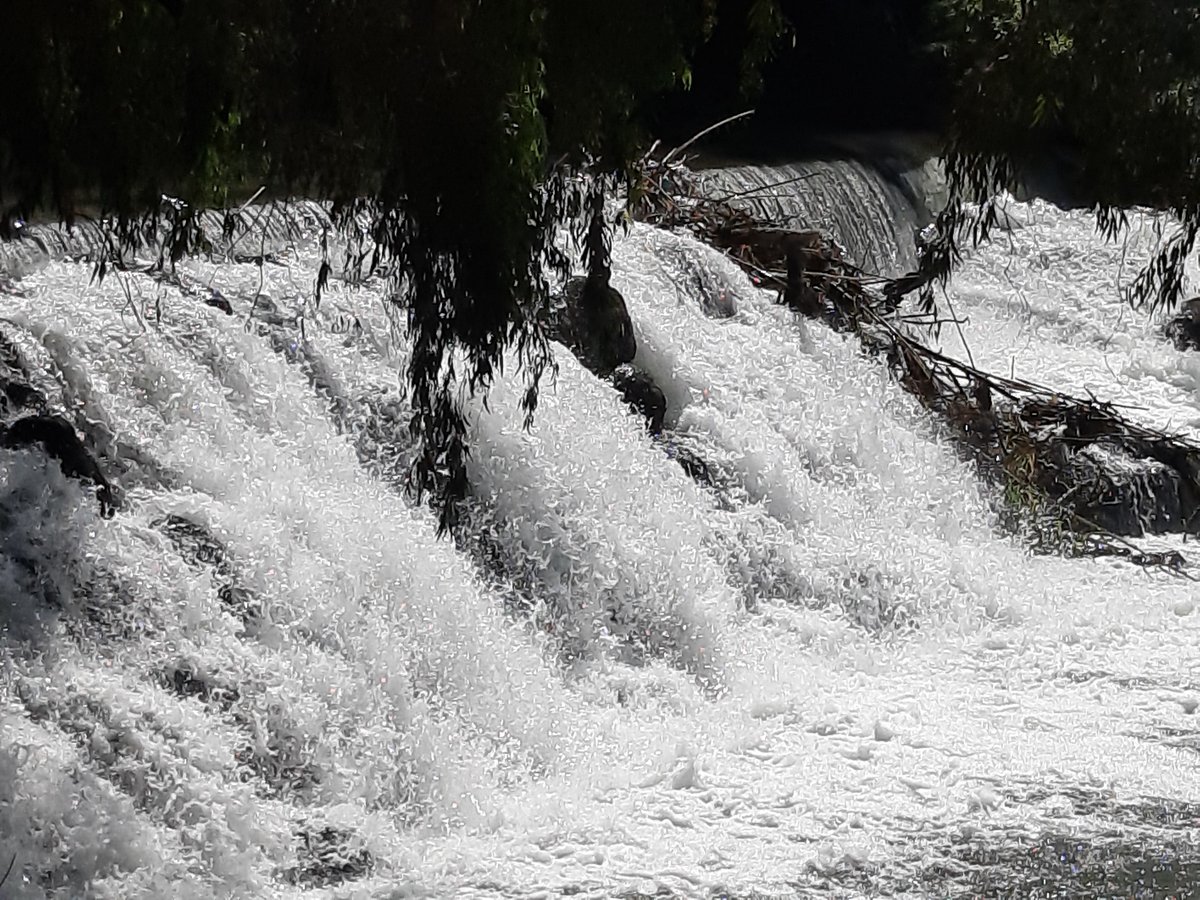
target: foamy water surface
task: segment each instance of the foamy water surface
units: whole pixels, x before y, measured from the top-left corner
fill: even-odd
[[[987,496],[917,405],[847,338],[795,317],[708,247],[639,226],[616,244],[614,282],[627,298],[639,341],[638,362],[666,391],[673,432],[723,476],[720,492],[696,484],[607,387],[562,351],[530,432],[522,430],[515,374],[472,410],[472,537],[437,541],[433,513],[408,503],[394,481],[408,451],[400,374],[406,361],[379,288],[335,284],[319,309],[307,303],[316,269],[316,248],[302,243],[274,267],[186,263],[184,281],[230,299],[233,318],[140,274],[92,283],[87,265],[58,261],[23,277],[3,298],[5,334],[15,337],[55,398],[158,466],[128,464],[126,509],[101,521],[92,498],[37,453],[0,450],[0,577],[6,586],[0,676],[0,872],[15,857],[3,897],[310,897],[493,896],[838,892],[918,895],[968,890],[988,851],[1024,852],[1056,834],[1093,845],[1188,848],[1199,838],[1200,595],[1194,582],[1114,561],[1035,557],[999,531]],[[1200,430],[1200,355],[1181,354],[1162,340],[1157,323],[1113,300],[1122,249],[1099,244],[1076,215],[1016,204],[1012,243],[973,256],[950,294],[978,364],[1142,407],[1147,421]],[[166,517],[195,522],[228,553],[221,567],[179,548]],[[703,291],[732,296],[739,312],[725,321],[703,316]],[[279,325],[249,315],[259,291],[271,296]],[[1127,252],[1127,275],[1146,242]]]

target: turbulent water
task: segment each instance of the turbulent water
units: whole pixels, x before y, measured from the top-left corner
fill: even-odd
[[[406,501],[399,484],[409,451],[399,373],[406,359],[378,287],[334,284],[318,310],[309,303],[318,257],[311,239],[287,249],[279,266],[186,263],[181,288],[137,274],[93,283],[87,264],[55,260],[4,286],[2,323],[55,401],[83,416],[126,494],[124,510],[103,521],[93,498],[38,452],[0,450],[0,870],[2,898],[664,896],[1087,895],[1106,885],[1152,897],[1195,881],[1200,833],[1200,595],[1194,582],[1114,561],[1036,557],[999,531],[992,501],[925,413],[846,337],[795,317],[715,252],[691,240],[638,226],[616,243],[614,281],[629,303],[639,345],[637,361],[667,392],[672,444],[653,441],[612,390],[562,352],[531,432],[522,431],[515,374],[472,410],[472,501],[458,542],[436,540],[433,514]],[[1144,417],[1200,431],[1200,358],[1172,350],[1153,321],[1116,301],[1123,248],[1102,245],[1078,215],[1015,203],[1012,237],[974,254],[950,291],[971,355],[981,365],[1144,405]],[[708,463],[716,488],[700,487],[671,456],[682,446]],[[719,321],[702,312],[721,293],[738,313]],[[235,308],[231,318],[199,301],[215,289]],[[908,226],[894,203],[886,207],[897,236]],[[1124,273],[1152,240],[1140,231]],[[943,331],[946,348],[966,355],[957,332]]]
[[[1065,213],[1046,203],[1008,204],[1005,230],[996,243],[956,278],[943,311],[964,319],[963,327],[945,326],[941,335],[943,349],[960,358],[972,357],[983,369],[1049,384],[1080,396],[1092,395],[1125,407],[1125,414],[1142,423],[1200,438],[1200,353],[1179,350],[1163,337],[1163,318],[1129,307],[1121,298],[1121,289],[1129,285],[1173,231],[1170,223],[1145,215],[1132,215],[1129,231],[1114,243],[1096,236],[1093,219],[1085,212]],[[1200,293],[1200,278],[1193,259],[1189,269],[1190,296]]]

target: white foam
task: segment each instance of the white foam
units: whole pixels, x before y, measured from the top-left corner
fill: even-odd
[[[983,841],[1051,830],[1098,834],[1122,805],[1159,797],[1200,803],[1194,760],[1161,736],[1192,724],[1200,631],[1191,584],[1116,562],[1035,558],[998,533],[985,495],[910,400],[851,341],[794,318],[715,253],[687,239],[637,227],[616,245],[614,280],[630,302],[642,366],[667,388],[672,423],[732,481],[726,503],[692,482],[603,384],[566,357],[529,433],[521,430],[520,379],[510,371],[493,392],[490,412],[471,404],[475,509],[537,605],[530,617],[505,613],[505,587],[450,542],[434,540],[434,516],[364,469],[292,353],[314,360],[351,411],[386,389],[400,424],[399,373],[405,364],[378,291],[335,286],[318,311],[302,301],[316,271],[312,246],[263,271],[263,286],[282,310],[303,312],[309,344],[279,350],[244,317],[261,284],[256,268],[188,263],[186,276],[221,289],[240,315],[231,318],[138,276],[129,284],[147,327],[130,314],[119,282],[90,286],[85,267],[58,262],[25,279],[9,311],[68,371],[70,396],[178,476],[170,490],[143,478],[116,519],[98,520],[87,495],[29,452],[0,456],[11,509],[0,554],[29,554],[93,582],[93,610],[71,610],[33,629],[29,591],[8,603],[0,716],[0,826],[18,852],[14,896],[267,896],[530,895],[570,888],[594,896],[661,887],[699,898],[718,888],[768,890],[823,873],[916,873],[968,833]],[[977,256],[955,290],[960,313],[971,303],[973,352],[1006,365],[1005,341],[1030,329],[1046,338],[1016,361],[1028,377],[1097,378],[1098,340],[1112,320],[1094,317],[1115,261],[1085,240],[1072,216],[1034,207],[1022,241],[1044,232],[1073,252],[1066,275],[1033,297],[1034,317],[1011,306],[1000,254]],[[239,582],[265,613],[251,629],[219,595],[220,573],[186,563],[156,523],[167,512],[204,524],[228,548]],[[1190,364],[1143,325],[1114,325],[1141,377],[1160,415],[1193,416],[1195,399],[1176,383]],[[338,826],[375,859],[372,871],[336,890],[287,880],[304,862],[299,830]],[[169,691],[161,673],[181,658],[239,690],[228,706]],[[740,311],[729,321],[704,318],[695,291],[731,294]],[[1053,306],[1069,280],[1077,301]],[[1153,826],[1123,818],[1130,834]]]

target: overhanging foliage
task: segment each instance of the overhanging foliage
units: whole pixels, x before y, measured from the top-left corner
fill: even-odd
[[[264,184],[272,196],[305,196],[333,201],[335,225],[350,233],[366,216],[374,249],[367,263],[394,272],[394,300],[406,310],[414,350],[408,375],[414,410],[412,427],[423,443],[413,482],[418,491],[436,486],[444,499],[461,492],[465,481],[464,426],[457,392],[487,390],[509,346],[516,345],[527,378],[526,409],[532,415],[540,376],[551,360],[539,316],[549,300],[549,278],[570,264],[553,242],[557,227],[572,223],[592,269],[608,267],[606,229],[596,218],[596,193],[628,176],[641,144],[637,113],[654,95],[689,81],[688,57],[713,29],[714,0],[151,0],[85,0],[79,3],[13,3],[5,11],[10,46],[0,59],[6,101],[0,105],[0,202],[6,229],[39,209],[67,219],[87,210],[106,221],[122,250],[159,235],[164,213],[169,226],[163,264],[205,247],[194,216],[200,208],[237,204]],[[744,4],[752,63],[764,54],[780,21],[771,0]],[[455,371],[455,352],[462,351],[467,371]],[[163,207],[164,191],[181,202]]]
[[[1184,264],[1200,233],[1200,4],[1161,0],[1130,3],[1119,0],[939,0],[945,52],[957,77],[946,160],[950,199],[938,222],[938,235],[922,263],[926,275],[944,280],[960,256],[962,241],[974,244],[987,239],[1002,218],[997,195],[1013,185],[1018,173],[1040,165],[1050,149],[1066,155],[1075,171],[1075,190],[1093,204],[1100,231],[1112,239],[1125,227],[1125,209],[1140,204],[1171,213],[1180,227],[1127,292],[1131,302],[1170,307],[1182,298]]]

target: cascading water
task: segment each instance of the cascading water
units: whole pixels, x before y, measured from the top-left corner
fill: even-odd
[[[915,266],[914,234],[931,220],[926,197],[936,193],[939,176],[936,165],[894,167],[890,172],[863,161],[834,159],[809,161],[773,166],[746,165],[722,167],[703,171],[700,178],[707,195],[746,209],[759,221],[776,223],[781,227],[815,228],[835,238],[866,271],[887,276],[901,275]]]
[[[1098,235],[1087,211],[1064,212],[1040,200],[1026,204],[1009,202],[1005,231],[982,257],[991,265],[970,265],[955,280],[948,298],[964,327],[944,327],[940,340],[945,351],[964,360],[969,354],[985,369],[1003,374],[1012,371],[1080,396],[1090,394],[1125,407],[1129,416],[1144,424],[1200,437],[1200,354],[1176,349],[1164,336],[1163,315],[1128,306],[1120,293],[1148,263],[1174,227],[1163,217],[1131,213],[1129,231],[1117,242],[1108,242]],[[1200,291],[1200,276],[1193,258],[1188,271],[1190,294]]]
[[[716,252],[690,239],[637,226],[616,244],[613,280],[630,305],[641,367],[665,390],[672,443],[652,440],[612,390],[560,351],[557,383],[546,384],[533,431],[522,431],[515,377],[472,408],[472,498],[457,542],[435,540],[433,514],[407,503],[398,484],[409,450],[400,380],[405,358],[377,287],[333,284],[318,310],[306,302],[318,266],[314,241],[298,242],[279,267],[186,262],[177,285],[125,274],[94,285],[87,264],[55,261],[5,287],[2,332],[20,348],[38,386],[97,435],[126,492],[125,509],[102,521],[90,496],[36,451],[0,450],[0,566],[4,646],[0,661],[0,873],[15,860],[0,897],[570,896],[852,893],[945,895],[1046,877],[1035,852],[1065,852],[1087,877],[1089,857],[1167,859],[1165,879],[1194,877],[1200,782],[1195,760],[1200,623],[1194,583],[1113,561],[1034,557],[999,532],[989,498],[920,408],[847,338],[795,317]],[[1085,323],[1127,334],[1113,307],[1058,302],[1059,283],[1027,275],[1014,306],[1003,245],[980,251],[956,282],[955,303],[1042,334],[1039,375],[1074,378],[1087,337],[1062,339]],[[1113,271],[1064,213],[1033,206],[1031,231],[1073,253],[1070,280],[1082,297],[1105,290]],[[1180,379],[1191,364],[1144,327],[1133,346],[1143,378],[1162,383],[1162,410],[1195,417],[1197,400]],[[999,365],[1007,336],[990,327],[967,333],[973,352]],[[712,486],[696,483],[671,455],[681,445],[708,464]],[[705,317],[709,292],[737,310],[731,319]],[[214,289],[233,305],[233,317],[199,301]]]

